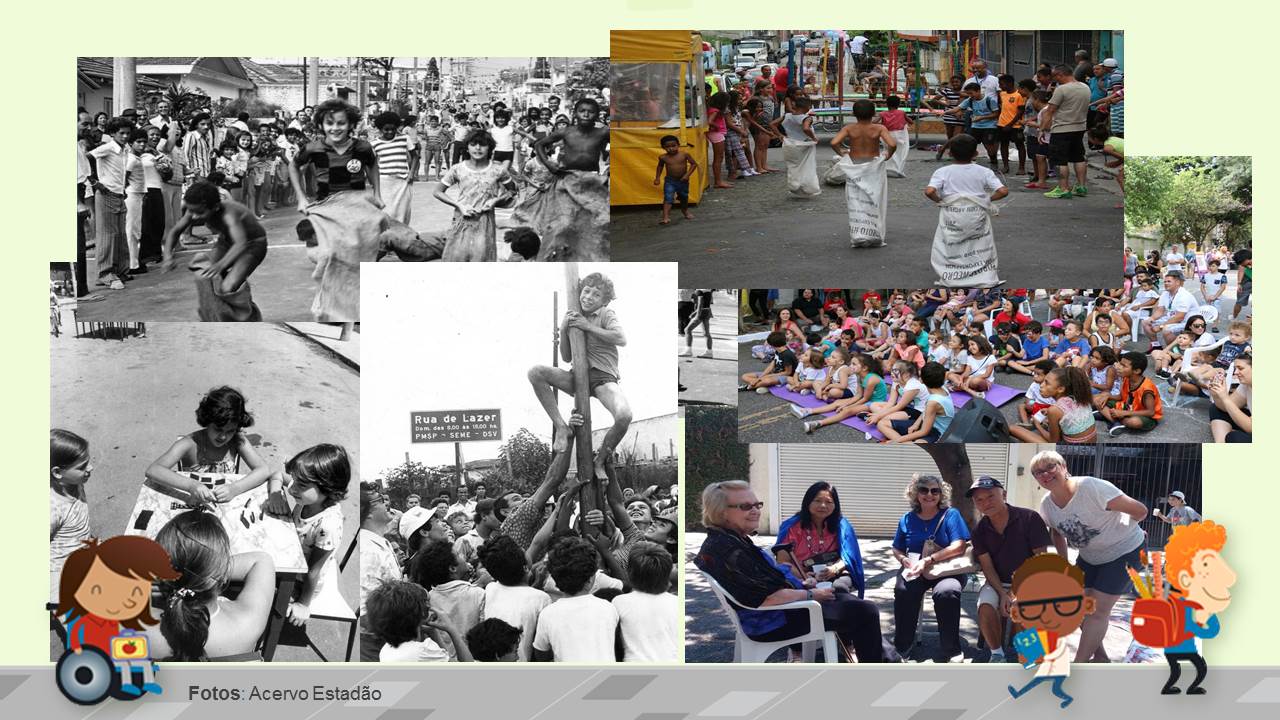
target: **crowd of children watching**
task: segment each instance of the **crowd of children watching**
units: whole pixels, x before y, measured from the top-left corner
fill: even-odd
[[[808,434],[855,416],[880,432],[887,442],[931,442],[942,437],[955,415],[952,391],[982,398],[1000,376],[1029,376],[1030,384],[1018,406],[1019,422],[1009,429],[1015,439],[1027,442],[1095,443],[1100,420],[1111,437],[1152,431],[1160,424],[1167,403],[1207,397],[1210,429],[1215,442],[1249,442],[1251,437],[1251,321],[1239,318],[1243,307],[1217,309],[1222,296],[1215,280],[1225,269],[1206,274],[1200,300],[1184,287],[1182,272],[1143,265],[1136,267],[1131,287],[1107,290],[1048,289],[799,290],[790,306],[773,309],[764,343],[752,346],[751,355],[766,366],[742,375],[739,390],[765,394],[776,385],[826,402],[818,407],[791,406]],[[1049,309],[1044,321],[1031,318],[1031,305],[1043,294]],[[1251,267],[1251,254],[1243,250],[1236,260]]]
[[[561,488],[572,453],[557,452],[542,484],[528,497],[512,491],[488,498],[484,483],[459,488],[456,502],[447,493],[426,504],[413,494],[406,499],[404,512],[389,510],[389,500],[376,483],[361,484],[361,659],[368,661],[439,661],[676,662],[681,648],[674,568],[678,495],[674,486],[661,490],[653,485],[639,494],[614,482],[603,482],[608,508],[584,511],[576,500],[583,486],[571,481]]]

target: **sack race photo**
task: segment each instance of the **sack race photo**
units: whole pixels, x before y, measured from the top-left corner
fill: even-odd
[[[541,261],[608,261],[611,253],[608,232],[610,215],[609,206],[609,177],[600,173],[580,170],[570,170],[555,176],[542,199],[539,215],[540,224],[534,229],[541,234],[541,244],[537,259]]]
[[[846,156],[836,165],[844,175],[851,247],[879,247],[886,244],[886,220],[888,201],[888,187],[885,161],[881,158],[875,158],[855,163]]]
[[[793,194],[803,196],[816,196],[822,193],[816,168],[816,143],[811,141],[795,141],[784,137],[783,144],[783,154],[787,169],[787,181],[789,191]]]
[[[197,308],[199,319],[205,322],[258,322],[262,320],[261,312],[253,301],[249,282],[246,279],[236,291],[225,294],[221,293],[222,277],[201,278],[198,274],[194,277],[197,293]],[[192,271],[198,273],[212,265],[208,253],[198,253],[188,267]]]
[[[315,234],[316,246],[307,252],[317,263],[311,278],[318,284],[311,308],[314,319],[318,322],[359,321],[359,274],[361,261],[375,262],[379,248],[379,236],[391,220],[373,201],[369,192],[346,191],[336,193],[308,207],[306,213]]]
[[[931,253],[931,264],[939,279],[936,284],[946,287],[987,288],[999,285],[998,261],[990,217],[998,212],[986,197],[956,196],[940,202],[939,217]]]
[[[905,177],[906,162],[909,151],[910,135],[908,130],[904,129],[888,132],[894,138],[897,144],[897,148],[893,155],[888,158],[887,176],[895,178]]]

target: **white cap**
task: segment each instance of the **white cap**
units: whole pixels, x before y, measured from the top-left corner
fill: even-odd
[[[401,537],[407,540],[431,519],[436,512],[435,506],[430,507],[416,506],[404,512],[399,521],[398,530]]]
[[[1102,65],[1106,67],[1113,68],[1118,67],[1118,62],[1113,58],[1107,58],[1102,61]]]

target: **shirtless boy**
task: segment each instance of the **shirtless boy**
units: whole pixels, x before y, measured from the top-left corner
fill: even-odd
[[[561,131],[552,132],[535,143],[534,148],[540,161],[553,173],[562,174],[571,170],[599,172],[601,159],[608,144],[610,134],[607,127],[596,127],[596,119],[600,110],[599,104],[593,98],[581,98],[574,104],[574,116],[576,123]],[[548,154],[548,148],[557,143],[563,143],[559,164],[553,163]]]
[[[689,180],[697,169],[696,161],[680,147],[680,141],[676,136],[666,135],[659,140],[665,154],[659,156],[655,173],[654,186],[660,185],[665,167],[666,177],[663,186],[664,198],[660,225],[670,224],[669,214],[675,199],[679,198],[681,202],[681,211],[685,219],[694,219],[688,210],[689,188]]]
[[[888,151],[886,158],[891,157],[898,148],[897,142],[883,125],[872,123],[875,113],[875,105],[869,100],[861,99],[854,102],[853,111],[856,122],[845,125],[831,141],[831,146],[839,155],[847,155],[852,162],[864,162],[880,156],[880,144],[883,142]]]
[[[207,254],[210,265],[198,273],[201,279],[221,277],[220,293],[228,294],[236,292],[265,258],[267,251],[267,233],[249,208],[237,202],[222,199],[216,186],[206,181],[197,181],[186,192],[183,197],[185,211],[166,235],[164,243],[162,271],[166,272],[174,268],[173,248],[179,237],[192,225],[203,224],[219,236],[218,242]]]

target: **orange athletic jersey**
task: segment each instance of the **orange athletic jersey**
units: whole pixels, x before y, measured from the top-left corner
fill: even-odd
[[[1022,127],[1022,112],[1025,101],[1018,92],[1008,93],[1000,92],[1001,109],[998,121],[998,125],[1009,127],[1012,121],[1012,128]]]
[[[1121,407],[1131,410],[1144,410],[1148,408],[1145,398],[1151,398],[1155,411],[1151,417],[1158,422],[1162,417],[1162,401],[1158,390],[1149,378],[1143,377],[1137,388],[1130,388],[1130,378],[1126,377],[1123,381],[1121,389]]]

